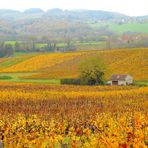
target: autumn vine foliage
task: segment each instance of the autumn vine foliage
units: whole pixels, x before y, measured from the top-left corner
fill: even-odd
[[[132,49],[124,49],[106,50],[96,51],[98,50],[86,51],[73,52],[65,53],[47,53],[33,54],[27,55],[23,57],[22,56],[15,58],[17,57],[12,57],[8,58],[0,59],[0,72],[3,73],[31,73],[27,76],[22,76],[23,78],[30,79],[52,79],[73,78],[78,78],[79,76],[79,64],[84,60],[91,57],[96,56],[100,57],[104,60],[106,65],[108,69],[109,70],[105,72],[105,78],[107,81],[109,77],[113,74],[129,74],[133,76],[135,81],[147,81],[148,75],[148,48],[136,48]],[[13,63],[12,65],[8,64],[4,64],[5,63]],[[4,65],[6,66],[1,66],[1,64]]]
[[[86,148],[96,148],[100,147],[111,148],[124,148],[128,147],[141,148],[147,148],[148,144],[148,104],[148,87],[124,86],[119,87],[115,86],[112,87],[108,86],[97,86],[93,87],[83,86],[40,85],[7,83],[0,83],[0,139],[5,147],[12,148],[16,147],[39,148],[48,148],[46,147],[55,148],[66,147],[75,148],[79,147]]]

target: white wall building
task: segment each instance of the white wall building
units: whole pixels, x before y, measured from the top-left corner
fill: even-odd
[[[108,82],[109,85],[129,85],[133,84],[133,77],[130,75],[119,75],[115,74],[114,76],[113,74]]]

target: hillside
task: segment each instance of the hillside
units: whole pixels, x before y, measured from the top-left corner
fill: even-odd
[[[119,25],[118,23],[110,22],[100,22],[98,23],[90,24],[91,27],[96,28],[100,28],[104,26],[109,27],[107,28],[115,32],[120,34],[129,32],[130,33],[141,33],[145,34],[148,33],[148,24],[147,22],[143,23],[133,22],[134,23],[129,22],[125,23]]]
[[[27,39],[31,36],[41,37],[42,36],[47,36],[55,39],[71,38],[74,40],[79,40],[84,37],[89,39],[96,38],[100,35],[100,29],[105,26],[107,30],[116,33],[124,33],[128,32],[135,33],[148,33],[146,30],[148,30],[147,25],[147,16],[135,17],[130,17],[123,14],[112,12],[102,11],[96,10],[67,10],[55,9],[51,9],[46,12],[42,10],[37,8],[32,8],[34,9],[29,9],[22,12],[17,11],[13,10],[6,10],[0,9],[0,40],[22,40]],[[108,33],[104,34],[108,36]]]
[[[116,50],[88,51],[75,52],[63,53],[51,53],[53,54],[48,53],[21,55],[9,58],[6,58],[0,59],[0,71],[1,75],[6,75],[18,77],[21,79],[35,80],[33,79],[40,80],[42,79],[49,80],[65,78],[74,78],[78,77],[78,66],[79,64],[84,58],[96,55],[103,57],[105,61],[108,68],[108,69],[105,75],[106,81],[113,74],[131,74],[134,78],[134,80],[139,81],[148,81],[148,49],[144,49],[138,48],[136,49],[120,49]]]
[[[23,12],[18,11],[14,10],[4,9],[0,9],[0,17],[9,20],[23,20],[27,18],[29,19],[46,17],[47,18],[53,19],[72,20],[79,21],[77,20],[82,21],[91,20],[109,20],[125,18],[129,17],[123,14],[112,12],[96,10],[64,10],[56,8],[54,9],[50,9],[46,11],[44,11],[38,8],[30,8],[32,9],[28,9]]]

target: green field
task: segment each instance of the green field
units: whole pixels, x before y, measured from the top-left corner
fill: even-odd
[[[106,48],[106,42],[104,41],[93,41],[85,42],[75,41],[77,42],[73,42],[71,43],[75,46],[77,50],[92,49],[101,49]],[[34,45],[36,46],[35,47],[38,49],[44,48],[44,47],[48,45],[44,43],[38,43]],[[60,48],[63,48],[67,46],[67,44],[65,43],[57,43],[57,44],[56,46]],[[12,44],[10,45],[15,46],[16,41],[6,41],[5,44]],[[18,54],[20,53],[15,53]]]
[[[31,74],[33,73],[0,73],[0,82],[20,82],[27,83],[25,82],[30,83],[40,83],[55,84],[60,84],[60,80],[56,79],[58,80],[54,79],[48,79],[50,80],[46,79],[24,79],[20,77],[22,76],[26,76]]]
[[[135,85],[142,86],[148,86],[148,81],[138,81],[140,82],[135,82]]]
[[[120,25],[116,23],[112,23],[108,22],[109,23],[98,23],[90,24],[91,27],[96,28],[100,28],[106,26],[111,30],[113,31],[121,34],[127,32],[143,33],[148,33],[148,23],[142,23],[144,24],[136,23],[128,23],[122,24]]]

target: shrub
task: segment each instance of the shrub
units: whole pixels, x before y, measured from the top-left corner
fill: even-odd
[[[1,81],[2,80],[7,79],[12,79],[12,77],[8,76],[0,76]]]
[[[61,84],[69,84],[70,85],[71,84],[76,85],[80,85],[80,79],[61,79]]]

